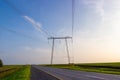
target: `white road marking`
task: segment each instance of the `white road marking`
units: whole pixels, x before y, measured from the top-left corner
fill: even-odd
[[[95,78],[103,80],[108,80],[108,79],[101,77],[88,75],[84,75],[87,77]]]

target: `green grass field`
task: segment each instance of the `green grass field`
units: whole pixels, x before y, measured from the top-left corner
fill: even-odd
[[[17,65],[12,66],[14,65],[6,65],[2,67],[0,67],[0,79],[9,75],[21,69],[23,66]]]
[[[0,78],[0,80],[30,80],[30,66],[11,66],[16,68],[12,70],[15,70],[13,71],[5,71],[5,74],[8,74],[3,76]],[[4,67],[3,66],[3,68],[4,68]],[[16,69],[17,69],[17,70],[16,71]],[[3,74],[3,73],[2,72],[2,74]]]
[[[120,75],[120,63],[88,63],[84,64],[69,64],[71,65],[65,64],[49,65],[42,65],[44,66],[48,66],[50,67],[61,68],[75,70],[85,71],[92,72],[106,73],[109,74],[116,74]],[[30,72],[31,68],[30,70],[30,65],[25,65],[27,66],[23,65],[12,65],[6,66],[8,65],[1,67],[0,68],[0,80],[30,80],[30,76],[31,76]]]
[[[69,65],[62,64],[58,65],[51,65],[53,66],[49,65],[45,65],[48,66],[58,68],[62,68],[66,69],[77,70],[83,71],[94,72],[104,73],[111,74],[116,74],[120,75],[120,63],[87,63],[85,64],[77,64],[71,65],[73,64]]]

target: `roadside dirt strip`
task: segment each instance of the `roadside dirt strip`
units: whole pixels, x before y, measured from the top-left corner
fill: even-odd
[[[36,68],[32,66],[31,67],[31,80],[60,80],[55,77],[47,73]]]

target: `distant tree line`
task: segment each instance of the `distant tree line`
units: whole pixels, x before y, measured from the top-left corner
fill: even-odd
[[[0,67],[4,66],[3,65],[3,63],[1,59],[0,60]]]

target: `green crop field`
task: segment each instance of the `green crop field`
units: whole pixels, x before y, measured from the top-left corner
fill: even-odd
[[[77,70],[83,71],[94,72],[105,73],[112,74],[116,74],[120,75],[120,63],[87,63],[85,64],[77,64],[71,65],[73,64],[69,65],[63,64],[58,65],[60,64],[56,65],[51,65],[53,66],[49,65],[45,65],[48,66],[58,68],[62,68],[66,69]]]
[[[0,80],[30,80],[30,66],[8,66],[10,67],[6,66],[8,67],[5,66],[1,68],[5,69],[3,68],[7,69],[5,68],[12,68],[14,69],[10,70],[0,73],[0,75],[2,75],[0,78]]]
[[[12,66],[14,65],[5,65],[7,66],[0,67],[0,79],[9,75],[21,69],[23,66],[17,65]]]

